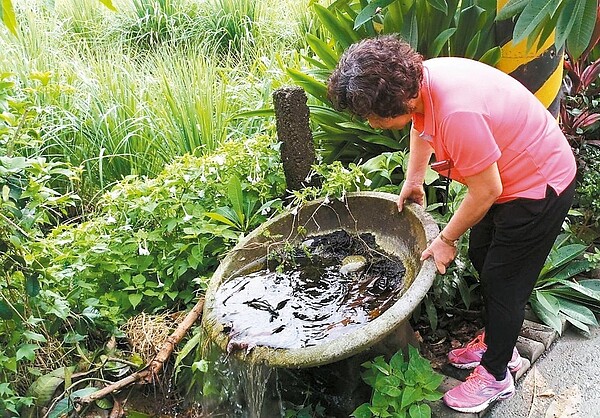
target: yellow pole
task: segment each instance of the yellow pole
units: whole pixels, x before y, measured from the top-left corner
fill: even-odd
[[[512,43],[512,33],[514,26],[511,20],[496,23],[496,36],[502,51],[502,55],[497,68],[517,79],[536,95],[539,99],[554,116],[558,117],[560,98],[560,92],[563,76],[563,57],[562,50],[557,52],[554,43],[555,39],[554,32],[541,47],[537,49],[537,42],[528,50],[526,39],[517,44]],[[498,12],[509,0],[497,0],[497,8]]]

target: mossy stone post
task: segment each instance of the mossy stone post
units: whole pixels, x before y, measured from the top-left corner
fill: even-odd
[[[281,156],[288,190],[298,190],[304,187],[312,166],[315,161],[315,151],[312,134],[309,123],[309,109],[307,105],[307,97],[303,89],[299,87],[285,87],[276,90],[273,94],[274,107],[276,118],[276,126],[278,138],[282,143],[281,148]]]

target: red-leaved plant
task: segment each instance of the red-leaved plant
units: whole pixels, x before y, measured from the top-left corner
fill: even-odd
[[[568,43],[565,52],[566,58],[564,63],[565,77],[563,81],[564,92],[566,96],[561,102],[560,111],[560,121],[562,129],[573,147],[577,149],[585,142],[589,144],[600,145],[600,140],[587,138],[585,134],[596,122],[600,121],[600,113],[592,101],[600,94],[600,86],[596,82],[600,74],[600,58],[593,61],[590,58],[590,54],[600,42],[600,4],[597,9],[596,22],[592,36],[588,45],[580,57],[575,60],[569,52]]]

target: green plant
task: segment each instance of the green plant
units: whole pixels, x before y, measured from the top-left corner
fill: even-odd
[[[517,43],[527,38],[528,45],[532,45],[538,40],[541,46],[554,32],[556,49],[560,50],[565,44],[573,59],[577,59],[589,45],[600,8],[596,0],[508,0],[499,11],[497,20],[514,19],[513,42]]]
[[[420,356],[416,348],[408,346],[408,360],[404,359],[404,354],[400,351],[393,355],[388,364],[382,355],[362,365],[367,369],[362,375],[363,379],[373,388],[371,402],[361,405],[351,415],[357,418],[384,417],[431,418],[431,408],[425,401],[438,401],[443,395],[437,390],[442,381],[442,376],[433,371],[429,362]]]
[[[287,418],[316,418],[325,417],[326,412],[324,408],[318,404],[314,406],[310,404],[308,405],[302,405],[296,408],[292,409],[286,409],[284,417]]]
[[[205,213],[215,213],[217,208],[230,205],[228,185],[232,177],[243,178],[243,193],[263,204],[283,194],[284,181],[278,153],[272,138],[261,136],[223,144],[216,153],[203,157],[184,156],[165,168],[154,180],[131,176],[116,185],[99,200],[96,217],[77,225],[57,228],[44,240],[35,246],[47,282],[56,289],[60,289],[83,301],[92,296],[98,300],[98,308],[103,315],[116,321],[141,309],[151,313],[167,309],[182,309],[195,298],[196,292],[202,290],[224,252],[237,242],[240,233],[229,225],[214,221]],[[254,228],[267,216],[259,213],[244,220],[244,228]],[[240,189],[232,188],[236,197]]]
[[[218,207],[214,212],[207,212],[205,215],[212,219],[230,226],[235,231],[244,234],[250,231],[257,225],[265,221],[268,215],[276,206],[281,207],[281,199],[274,199],[264,202],[261,206],[259,198],[255,193],[244,193],[241,182],[238,177],[232,176],[228,184],[227,195],[230,205]]]
[[[599,100],[600,86],[598,86],[598,76],[600,72],[600,61],[596,47],[600,39],[600,8],[596,18],[593,34],[587,46],[577,58],[572,54],[568,44],[565,51],[566,59],[564,64],[565,72],[564,82],[565,96],[560,104],[560,126],[574,149],[578,150],[587,142],[594,144],[595,132],[598,128],[599,115],[597,111]]]
[[[588,226],[596,230],[596,237],[600,232],[600,148],[589,144],[585,144],[580,148],[579,157],[580,166],[579,169],[580,178],[577,188],[576,203],[578,210],[583,214],[582,226]]]
[[[346,167],[339,161],[335,161],[330,164],[325,163],[314,165],[312,170],[308,177],[309,181],[313,176],[323,180],[319,186],[310,186],[292,192],[293,200],[290,205],[297,207],[307,201],[323,197],[327,204],[327,199],[343,199],[348,192],[353,192],[369,188],[371,181],[357,164],[351,163]]]
[[[40,156],[40,126],[38,109],[25,99],[14,95],[13,85],[4,74],[0,86],[0,107],[2,114],[0,122],[0,353],[0,410],[7,416],[20,416],[21,408],[34,405],[34,395],[25,392],[35,378],[45,373],[49,366],[56,367],[65,362],[66,354],[79,341],[73,336],[88,334],[83,330],[97,319],[96,312],[90,304],[73,305],[66,297],[43,286],[43,272],[32,248],[48,229],[60,223],[80,200],[74,192],[80,171],[65,163],[49,160]],[[27,157],[14,155],[17,150],[33,156]]]
[[[565,234],[558,237],[539,276],[529,301],[533,310],[543,322],[555,329],[558,333],[562,333],[562,327],[561,318],[566,320],[584,333],[589,333],[589,326],[599,325],[593,313],[600,313],[600,280],[590,279],[578,279],[577,275],[590,269],[591,265],[590,260],[582,257],[588,247],[582,244],[569,242],[569,235]]]

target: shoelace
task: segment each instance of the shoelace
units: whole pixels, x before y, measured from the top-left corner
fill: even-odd
[[[460,349],[457,350],[457,355],[460,355],[473,348],[478,349],[485,350],[487,347],[485,343],[484,342],[484,335],[483,333],[479,335],[475,338],[475,339],[469,342],[464,348]]]
[[[487,380],[485,374],[481,373],[479,368],[476,368],[467,378],[465,382],[464,387],[465,391],[472,393],[476,393],[478,392],[489,384]]]

